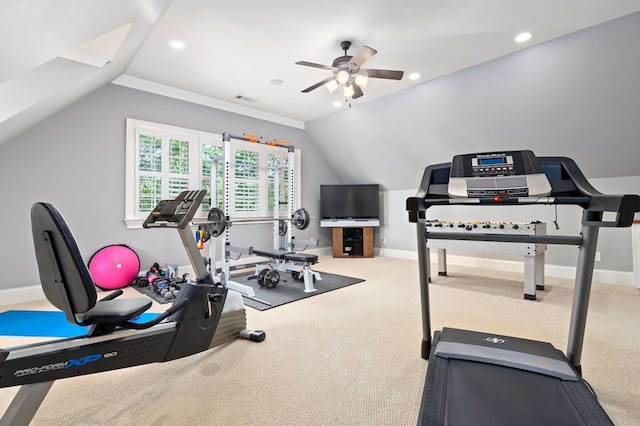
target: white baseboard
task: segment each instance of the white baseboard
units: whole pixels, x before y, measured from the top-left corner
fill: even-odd
[[[379,248],[379,255],[385,257],[399,258],[403,259],[416,260],[418,259],[417,252],[415,251],[401,250],[391,249]]]
[[[0,305],[9,305],[41,300],[45,299],[45,296],[41,286],[29,286],[27,287],[23,287],[0,290]]]
[[[510,272],[523,272],[523,262],[517,261],[500,260],[462,256],[451,255],[447,255],[447,263],[460,266],[475,267],[482,269],[492,269]],[[631,272],[625,272],[610,270],[594,269],[593,277],[593,281],[600,283],[625,285],[634,286],[634,274]],[[553,265],[546,264],[545,267],[545,275],[560,278],[574,279],[576,274],[576,267]],[[380,256],[392,257],[406,259],[417,260],[417,252],[404,250],[384,249],[380,248]]]

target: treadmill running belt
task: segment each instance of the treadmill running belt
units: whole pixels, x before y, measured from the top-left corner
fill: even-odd
[[[612,425],[611,421],[583,382],[568,382],[552,377],[511,368],[469,361],[451,359],[447,360],[433,355],[429,361],[430,365],[418,423],[420,425],[561,425]],[[441,377],[434,381],[436,375]]]

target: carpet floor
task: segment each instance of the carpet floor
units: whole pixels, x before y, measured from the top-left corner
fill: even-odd
[[[379,257],[371,259],[335,259],[321,255],[319,270],[367,280],[361,283],[265,311],[246,309],[248,327],[265,330],[268,338],[260,344],[241,339],[196,355],[161,364],[152,364],[56,381],[33,420],[32,425],[61,425],[85,426],[102,424],[147,426],[172,425],[344,425],[391,426],[416,424],[428,362],[420,358],[421,326],[417,261]],[[449,265],[449,277],[434,277],[430,289],[434,330],[447,326],[547,341],[564,351],[566,347],[573,284],[572,280],[546,277],[546,290],[538,292],[537,302],[522,299],[522,274]],[[598,394],[599,401],[617,426],[640,426],[640,365],[637,361],[640,347],[640,297],[635,295],[633,287],[594,283],[582,356],[583,374]],[[35,338],[0,336],[0,348],[34,342]],[[5,410],[18,388],[0,389],[0,412]],[[4,307],[8,309],[52,309],[45,301]],[[153,310],[162,311],[167,306],[154,304]],[[126,289],[126,295],[138,296],[134,289]]]

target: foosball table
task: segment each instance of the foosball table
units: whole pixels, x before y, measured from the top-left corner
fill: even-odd
[[[524,298],[530,300],[536,300],[536,290],[544,290],[544,256],[546,249],[546,244],[509,242],[481,241],[482,235],[546,235],[546,224],[538,221],[526,223],[508,222],[484,222],[480,221],[468,222],[443,221],[439,220],[428,220],[425,224],[427,235],[427,252],[428,256],[431,249],[438,249],[438,275],[447,277],[446,250],[453,250],[487,252],[499,254],[520,255],[524,256]],[[429,231],[441,233],[451,233],[453,239],[429,239]],[[478,240],[456,240],[456,234],[474,234],[478,235]]]

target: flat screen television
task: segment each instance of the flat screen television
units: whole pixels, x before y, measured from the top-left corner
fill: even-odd
[[[321,213],[322,219],[379,219],[379,184],[359,184],[357,185],[321,185],[320,197],[321,201]]]

